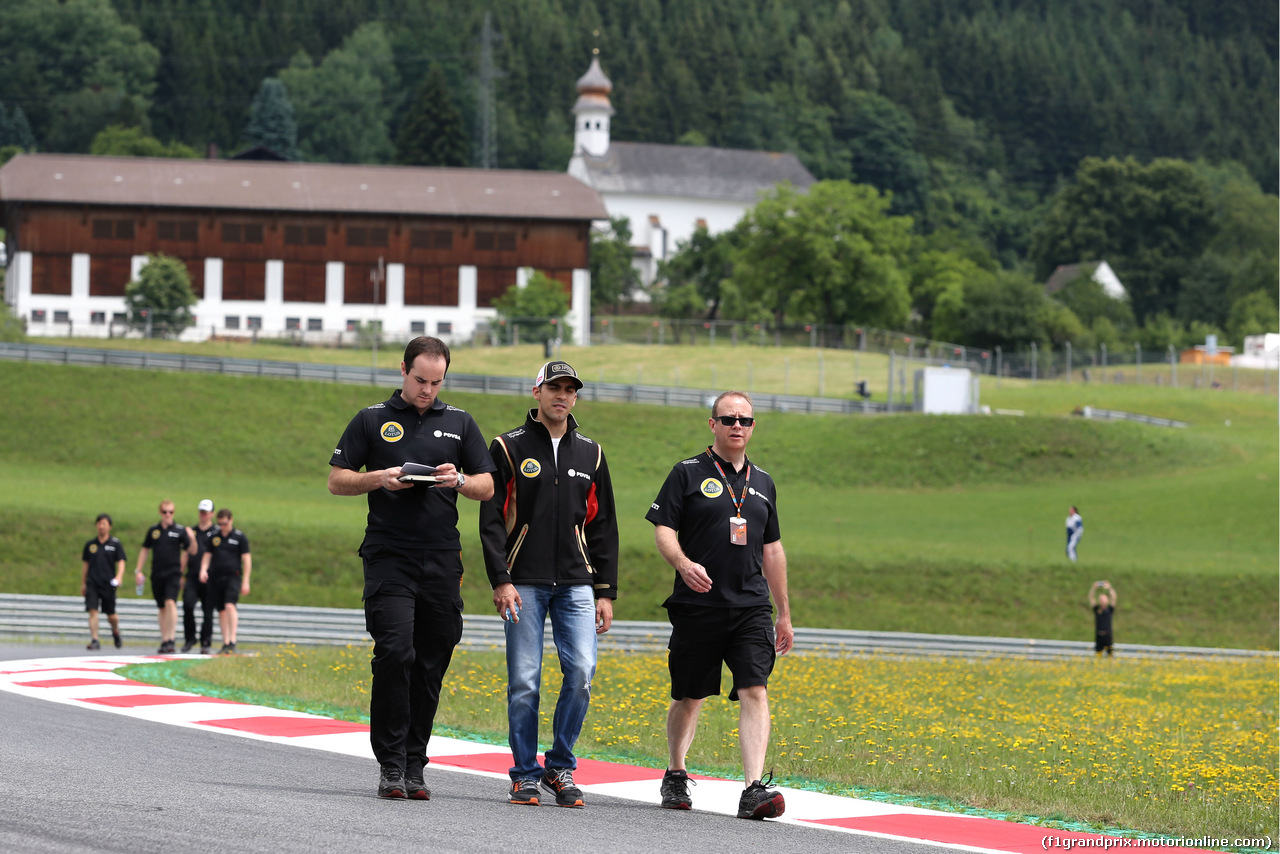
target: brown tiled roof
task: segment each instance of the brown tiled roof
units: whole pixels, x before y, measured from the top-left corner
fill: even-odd
[[[25,154],[14,157],[0,169],[0,203],[18,201],[86,205],[212,208],[401,215],[593,220],[609,217],[597,192],[564,173],[555,172],[148,158],[45,154]]]

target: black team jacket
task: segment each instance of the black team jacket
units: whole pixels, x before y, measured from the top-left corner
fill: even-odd
[[[618,524],[610,476],[601,445],[577,432],[577,422],[570,413],[566,431],[559,444],[558,461],[548,432],[531,409],[523,426],[494,438],[489,450],[495,466],[493,498],[480,504],[479,527],[488,578],[494,588],[503,583],[546,585],[591,584],[595,598],[617,598]]]

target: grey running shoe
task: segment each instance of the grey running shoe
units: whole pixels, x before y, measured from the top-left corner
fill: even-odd
[[[406,794],[409,799],[422,800],[430,800],[430,790],[425,784],[422,767],[415,768],[411,767],[405,771],[405,778]]]
[[[553,769],[549,768],[544,771],[540,781],[543,788],[555,795],[557,805],[564,807],[581,807],[585,806],[581,790],[574,785],[572,770],[567,768]]]
[[[98,639],[94,638],[87,644],[86,649],[89,650],[99,650],[101,647],[100,643]]]
[[[661,805],[663,809],[686,810],[691,810],[691,799],[688,789],[690,783],[697,784],[689,778],[686,770],[667,770],[664,774],[661,784]]]
[[[740,799],[737,817],[741,818],[758,820],[768,818],[775,818],[781,816],[785,810],[785,803],[783,795],[775,789],[769,787],[772,782],[773,776],[770,772],[768,783],[757,780],[752,782],[743,792]]]
[[[389,763],[382,765],[377,793],[379,797],[391,799],[403,799],[407,797],[407,787],[405,781],[404,771],[397,766]]]

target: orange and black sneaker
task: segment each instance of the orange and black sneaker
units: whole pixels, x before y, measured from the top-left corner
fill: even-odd
[[[539,796],[538,781],[531,779],[519,779],[512,782],[509,794],[509,803],[524,805],[539,805]]]
[[[563,768],[557,769],[547,768],[544,772],[540,781],[543,788],[555,795],[557,805],[564,807],[585,807],[582,792],[574,783],[571,769]]]

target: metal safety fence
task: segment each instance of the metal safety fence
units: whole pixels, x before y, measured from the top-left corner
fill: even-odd
[[[835,656],[875,653],[919,656],[1054,659],[1087,657],[1093,654],[1093,643],[1076,641],[805,628],[796,628],[795,650],[806,653]],[[370,639],[364,628],[363,610],[345,609],[243,604],[239,606],[238,644],[369,645]],[[0,638],[54,640],[81,639],[88,637],[82,597],[0,594]],[[658,652],[666,648],[670,630],[666,623],[616,620],[608,633],[599,637],[602,650]],[[1118,655],[1146,658],[1278,658],[1277,651],[1120,644],[1115,647]],[[158,643],[155,606],[153,600],[122,598],[117,603],[122,636],[131,647],[144,638]],[[461,647],[472,650],[501,649],[505,645],[503,623],[496,615],[465,615]],[[545,646],[553,648],[550,632]]]

